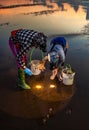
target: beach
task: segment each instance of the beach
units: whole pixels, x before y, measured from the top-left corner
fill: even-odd
[[[0,127],[3,129],[26,129],[30,128],[35,130],[40,129],[52,129],[52,130],[56,129],[60,129],[64,130],[65,128],[70,129],[88,129],[88,89],[89,84],[88,79],[88,52],[89,54],[88,47],[88,37],[83,35],[77,35],[73,36],[66,36],[69,42],[69,49],[67,54],[66,63],[69,63],[74,69],[76,74],[75,75],[75,82],[73,86],[66,86],[64,87],[59,84],[59,93],[62,92],[62,93],[66,92],[67,93],[64,100],[63,98],[59,101],[53,100],[55,101],[48,101],[41,98],[43,97],[37,97],[36,93],[34,93],[30,90],[31,91],[27,90],[23,91],[16,88],[17,78],[16,80],[17,75],[17,71],[16,66],[13,62],[13,65],[14,69],[10,67],[11,64],[12,67],[12,63],[10,59],[8,60],[9,66],[6,66],[5,65],[6,70],[4,69],[0,70],[2,71],[0,78],[1,76],[0,83],[1,81],[0,94],[0,110],[1,108],[0,115],[1,120],[0,123]],[[53,113],[52,117],[49,118],[45,124],[44,124],[42,119],[47,115],[49,108],[53,108]],[[48,43],[50,40],[50,38],[48,38]],[[70,96],[67,100],[66,97]],[[8,58],[13,58],[12,56]],[[39,114],[39,110],[40,108],[40,112]],[[72,48],[71,46],[72,43]],[[23,105],[25,104],[26,106]]]
[[[89,35],[88,27],[89,29],[88,10],[88,6],[85,2],[83,3],[76,3],[68,1],[63,3],[61,2],[48,2],[44,3],[44,2],[34,4],[34,2],[28,4],[23,2],[21,3],[17,3],[13,4],[13,1],[10,6],[10,1],[5,3],[2,2],[0,8],[0,15],[1,19],[0,24],[0,57],[0,129],[3,130],[21,130],[19,129],[26,130],[63,130],[67,129],[72,130],[88,130],[89,128],[89,86]],[[14,56],[13,56],[8,43],[9,38],[12,30],[16,29],[21,28],[34,29],[38,31],[43,32],[47,35],[47,51],[49,50],[50,42],[53,38],[57,36],[61,36],[65,37],[69,44],[69,47],[67,52],[65,64],[70,64],[73,69],[74,69],[75,73],[74,81],[73,85],[67,86],[63,84],[57,80],[51,81],[50,78],[51,72],[49,68],[49,64],[47,62],[46,70],[39,75],[30,77],[26,75],[26,82],[31,86],[31,90],[23,90],[18,88],[18,72]],[[33,53],[33,58],[42,60],[40,49],[36,49]],[[41,89],[36,89],[36,85],[41,86]],[[55,87],[49,87],[53,85]],[[44,52],[44,57],[46,54]]]

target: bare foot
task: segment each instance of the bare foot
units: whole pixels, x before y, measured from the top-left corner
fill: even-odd
[[[50,78],[52,80],[54,80],[55,79],[55,75],[51,75]]]
[[[58,79],[60,80],[58,81],[62,81],[63,79],[61,75],[60,75]]]

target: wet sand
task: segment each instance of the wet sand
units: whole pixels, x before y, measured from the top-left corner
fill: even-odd
[[[73,68],[75,69],[76,73],[75,78],[75,82],[73,86],[65,86],[60,83],[56,80],[51,83],[56,84],[56,88],[49,89],[48,86],[49,86],[51,82],[49,79],[50,72],[45,72],[41,75],[37,77],[26,77],[26,82],[31,85],[32,89],[30,90],[21,90],[17,88],[17,71],[16,66],[14,60],[14,59],[10,54],[10,58],[6,57],[7,60],[2,63],[0,67],[1,68],[0,79],[0,129],[4,130],[9,129],[18,130],[20,129],[25,130],[29,129],[36,130],[42,130],[40,129],[47,130],[53,130],[58,129],[65,130],[63,129],[75,130],[80,129],[84,130],[89,128],[88,121],[89,123],[89,107],[88,103],[89,95],[89,82],[88,78],[89,70],[88,68],[89,64],[89,57],[88,59],[89,53],[88,38],[85,36],[79,35],[81,36],[74,36],[70,35],[72,36],[66,36],[69,42],[69,49],[67,54],[66,63],[70,63]],[[38,82],[42,83],[46,86],[44,90],[37,90],[33,87]],[[50,108],[52,108],[52,112],[50,116],[51,117],[47,117]],[[52,38],[48,38],[48,44],[51,39]]]

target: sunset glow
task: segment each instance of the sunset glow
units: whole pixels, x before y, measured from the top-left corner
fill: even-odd
[[[55,88],[56,86],[52,84],[51,83],[50,88]]]
[[[37,89],[41,89],[43,87],[40,85],[36,85],[35,88]]]
[[[87,24],[88,20],[86,20],[87,12],[88,11],[81,6],[79,6],[75,5],[74,7],[67,3],[62,3],[62,5],[58,5],[58,3],[52,1],[51,3],[49,0],[46,0],[44,4],[42,4],[42,1],[40,1],[37,3],[32,0],[33,1],[29,1],[27,0],[22,2],[19,0],[14,3],[13,2],[9,1],[6,3],[5,4],[3,0],[1,4],[5,6],[5,10],[4,8],[1,9],[0,7],[0,15],[2,19],[1,18],[0,24],[3,25],[3,21],[6,21],[12,25],[17,25],[17,24],[22,27],[22,26],[28,28],[33,28],[37,30],[41,30],[45,32],[45,33],[49,35],[56,34],[65,34],[76,33],[80,33],[80,30],[82,30],[82,27]],[[28,5],[26,6],[20,6],[24,3]],[[8,5],[10,4],[11,7],[6,8],[7,4]],[[14,4],[15,5],[18,7],[16,7],[12,8]],[[68,25],[68,24],[70,23],[70,29]],[[9,3],[11,2],[11,4]],[[17,6],[18,4],[19,6]]]

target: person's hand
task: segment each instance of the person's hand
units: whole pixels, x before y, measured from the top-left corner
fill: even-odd
[[[33,74],[31,70],[27,68],[25,68],[24,71],[27,75],[32,76]]]
[[[40,63],[40,68],[38,68],[42,71],[46,70],[45,69],[45,64],[47,59],[48,61],[48,56],[45,56],[42,60],[41,65]]]
[[[44,65],[46,64],[42,63],[41,62],[39,70],[40,69],[42,71],[46,70],[45,69],[45,66]]]
[[[58,72],[58,68],[56,68],[52,70],[52,75],[50,77],[51,80],[54,80]]]
[[[45,56],[42,60],[43,62],[47,62],[45,61],[48,60],[48,56]]]

